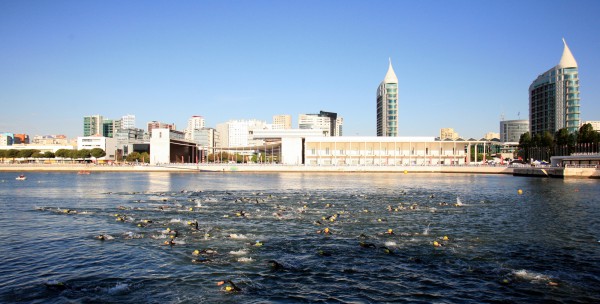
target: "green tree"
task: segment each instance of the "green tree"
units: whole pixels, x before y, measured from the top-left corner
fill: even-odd
[[[126,160],[127,162],[131,162],[140,161],[140,158],[141,156],[139,152],[135,152],[135,151],[127,155]]]
[[[31,156],[31,157],[36,158],[44,158],[44,153],[42,153],[39,151],[35,151]]]
[[[8,151],[7,149],[6,156],[8,158],[13,158],[13,159],[17,157],[18,157],[19,153],[19,150],[13,149],[9,149]]]
[[[100,158],[105,156],[106,154],[106,153],[103,149],[99,148],[92,148],[90,152],[91,156],[95,157],[96,158]]]
[[[64,149],[60,149],[55,152],[55,157],[67,158],[71,158],[72,156],[71,151],[73,150]]]
[[[55,158],[55,153],[54,153],[50,151],[46,151],[45,153],[44,151],[44,156],[42,157],[47,158]]]
[[[88,149],[80,149],[82,150],[77,150],[76,155],[77,158],[90,158],[91,156],[90,150]]]
[[[525,132],[520,136],[518,149],[519,148],[517,155],[523,159],[525,160],[529,159],[529,153],[530,149],[532,146],[532,140],[531,136],[529,132]]]
[[[41,151],[37,150],[31,149],[26,149],[24,150],[20,150],[18,153],[18,157],[23,158],[27,158],[32,157],[33,154],[37,152],[39,153]]]
[[[0,158],[4,159],[6,157],[7,151],[8,150],[0,150]]]
[[[578,136],[578,143],[580,144],[587,143],[589,144],[598,143],[599,139],[598,140],[599,134],[599,133],[595,131],[594,130],[591,124],[587,123],[589,124],[585,124],[579,129]]]
[[[144,163],[149,163],[150,161],[150,154],[149,156],[148,152],[142,152],[140,155],[140,161]]]

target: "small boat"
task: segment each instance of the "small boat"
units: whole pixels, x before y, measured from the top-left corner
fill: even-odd
[[[16,180],[25,180],[28,178],[24,175],[19,175],[17,178],[16,176]]]

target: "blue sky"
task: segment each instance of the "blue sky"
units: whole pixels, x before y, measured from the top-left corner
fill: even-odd
[[[82,136],[82,116],[100,114],[108,118],[118,118],[126,114],[136,114],[137,126],[143,128],[148,121],[156,120],[176,124],[181,131],[191,115],[203,115],[209,127],[231,119],[261,119],[270,123],[274,114],[292,114],[294,126],[300,113],[336,112],[344,118],[344,135],[376,135],[375,92],[386,72],[390,56],[399,82],[400,136],[437,136],[441,127],[452,127],[463,137],[481,137],[488,131],[498,132],[501,114],[507,119],[528,118],[528,86],[537,76],[558,63],[563,49],[561,38],[565,38],[579,65],[582,120],[600,120],[600,1],[163,1],[7,1],[0,1],[0,131],[37,135],[64,134],[70,137]]]

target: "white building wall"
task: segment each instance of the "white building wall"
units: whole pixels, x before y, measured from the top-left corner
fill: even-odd
[[[152,135],[150,139],[150,164],[154,165],[161,164],[170,163],[170,130],[165,128],[152,129]]]
[[[105,151],[106,155],[103,159],[109,159],[114,160],[115,158],[117,147],[117,141],[115,138],[111,138],[95,136],[91,136],[87,137],[77,137],[77,149],[79,150],[86,149],[90,150],[95,148],[99,148]]]
[[[281,157],[282,155],[281,163],[287,165],[298,165],[302,164],[302,152],[303,148],[302,143],[302,138],[282,138],[281,147]]]

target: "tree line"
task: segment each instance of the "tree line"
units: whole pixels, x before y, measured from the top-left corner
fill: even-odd
[[[561,156],[570,155],[574,153],[600,153],[600,133],[594,130],[591,124],[584,124],[577,132],[569,133],[566,128],[562,128],[553,134],[547,131],[541,134],[536,134],[533,138],[529,132],[522,134],[519,141],[518,152],[518,156],[525,160],[533,159],[549,161],[551,156]]]
[[[106,154],[104,150],[100,148],[95,148],[93,149],[83,149],[79,150],[59,149],[55,153],[48,151],[43,153],[39,150],[35,149],[28,149],[18,150],[16,149],[0,150],[0,158],[4,159],[5,158],[54,158],[58,157],[75,159],[78,158],[88,158],[92,157],[99,158],[105,156]]]

